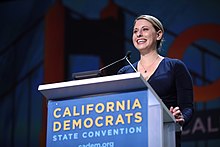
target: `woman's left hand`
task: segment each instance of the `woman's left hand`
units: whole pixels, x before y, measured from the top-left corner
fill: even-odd
[[[182,126],[185,121],[183,116],[179,108],[180,107],[175,107],[174,109],[171,105],[170,110],[171,114],[172,113],[175,118],[177,123],[178,123]]]

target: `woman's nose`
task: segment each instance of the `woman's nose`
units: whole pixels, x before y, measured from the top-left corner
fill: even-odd
[[[142,35],[142,31],[141,30],[137,32],[137,37],[141,37]]]

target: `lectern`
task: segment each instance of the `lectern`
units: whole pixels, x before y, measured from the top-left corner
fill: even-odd
[[[58,147],[62,146],[69,147],[133,147],[175,147],[175,137],[176,125],[174,117],[169,111],[164,104],[141,74],[137,72],[138,73],[133,73],[117,75],[86,79],[41,85],[37,88],[46,98],[48,101],[47,137],[47,147]]]

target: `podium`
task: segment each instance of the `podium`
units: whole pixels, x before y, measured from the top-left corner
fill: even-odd
[[[175,133],[177,129],[174,117],[169,111],[161,100],[154,91],[147,81],[138,73],[133,73],[109,76],[56,83],[39,85],[38,90],[45,96],[48,101],[47,137],[47,147],[56,147],[61,146],[70,147],[120,147],[124,146],[129,147],[139,146],[144,147],[175,147]]]

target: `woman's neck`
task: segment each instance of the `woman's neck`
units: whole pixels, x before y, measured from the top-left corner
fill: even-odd
[[[154,51],[153,51],[146,53],[140,53],[140,62],[145,64],[145,66],[149,66],[153,61],[154,63],[154,60],[158,58],[159,55],[155,49]]]

